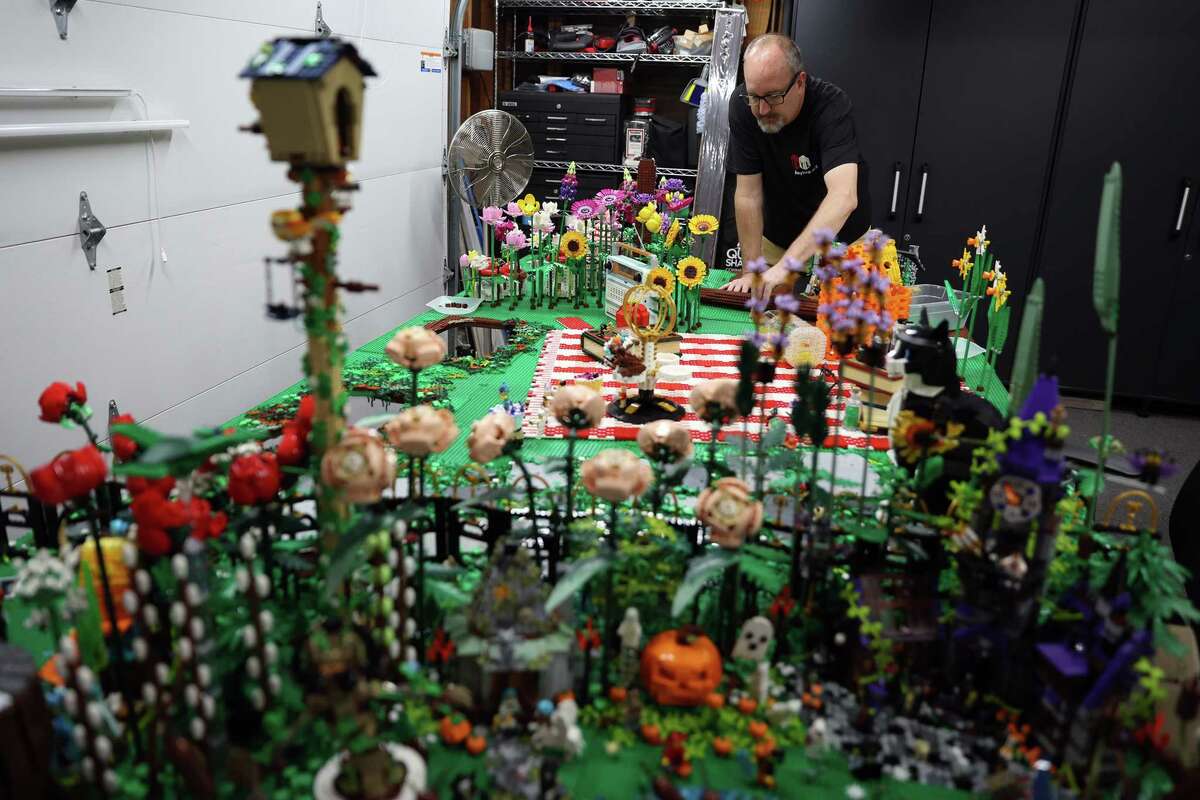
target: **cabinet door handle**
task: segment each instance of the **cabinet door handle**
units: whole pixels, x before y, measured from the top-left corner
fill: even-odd
[[[547,115],[546,118],[549,121],[554,121],[565,122],[569,119],[565,116]]]
[[[563,137],[546,137],[546,140],[550,142],[560,142],[564,143],[568,140]]]
[[[901,178],[902,164],[898,160],[894,165],[894,170],[892,194],[889,215],[889,219],[896,219],[897,210],[899,183]]]
[[[927,182],[929,172],[929,168],[928,164],[923,164],[921,170],[921,181],[918,202],[918,206],[916,212],[916,221],[922,221],[923,217],[925,200],[926,196]]]
[[[567,132],[568,128],[564,127],[547,126],[546,129],[549,132]]]
[[[1183,190],[1176,220],[1174,226],[1173,233],[1177,235],[1182,231],[1185,214],[1190,195],[1192,181],[1185,179],[1183,183]]]
[[[587,122],[605,123],[609,121],[607,118],[586,117],[583,119]]]

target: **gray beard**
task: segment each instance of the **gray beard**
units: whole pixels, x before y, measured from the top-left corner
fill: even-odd
[[[755,118],[758,126],[764,133],[771,134],[776,134],[782,129],[783,124],[779,122],[764,122],[763,120]]]

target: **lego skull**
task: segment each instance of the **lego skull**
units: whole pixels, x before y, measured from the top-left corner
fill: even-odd
[[[732,653],[732,657],[736,659],[750,659],[757,663],[765,659],[774,635],[773,624],[766,617],[756,616],[749,619],[744,623]]]

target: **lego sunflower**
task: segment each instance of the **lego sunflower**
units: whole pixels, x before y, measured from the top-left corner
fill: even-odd
[[[663,289],[669,294],[673,292],[675,287],[675,278],[669,269],[662,267],[656,267],[650,271],[647,279],[647,283],[653,286],[657,286]]]
[[[584,236],[580,233],[576,231],[571,231],[563,235],[560,244],[560,253],[567,258],[572,260],[581,258],[585,256],[587,252],[587,242]]]
[[[672,222],[665,238],[665,247],[670,248],[675,244],[681,229],[680,220],[676,218]]]
[[[905,463],[912,464],[922,458],[951,451],[959,445],[958,437],[962,434],[964,427],[961,423],[947,422],[944,432],[939,432],[935,422],[919,416],[910,410],[903,410],[897,416],[891,430],[891,440],[900,457]]]
[[[688,288],[694,288],[702,283],[706,275],[707,269],[706,265],[699,257],[689,256],[677,262],[677,272],[679,283]]]
[[[699,236],[709,235],[716,232],[719,226],[718,221],[714,216],[703,214],[692,217],[688,223],[689,229],[692,234]]]

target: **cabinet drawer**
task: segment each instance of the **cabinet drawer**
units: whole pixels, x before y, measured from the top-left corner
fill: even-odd
[[[577,115],[577,121],[579,125],[590,130],[603,130],[615,132],[618,126],[618,116],[615,114],[582,113]]]

